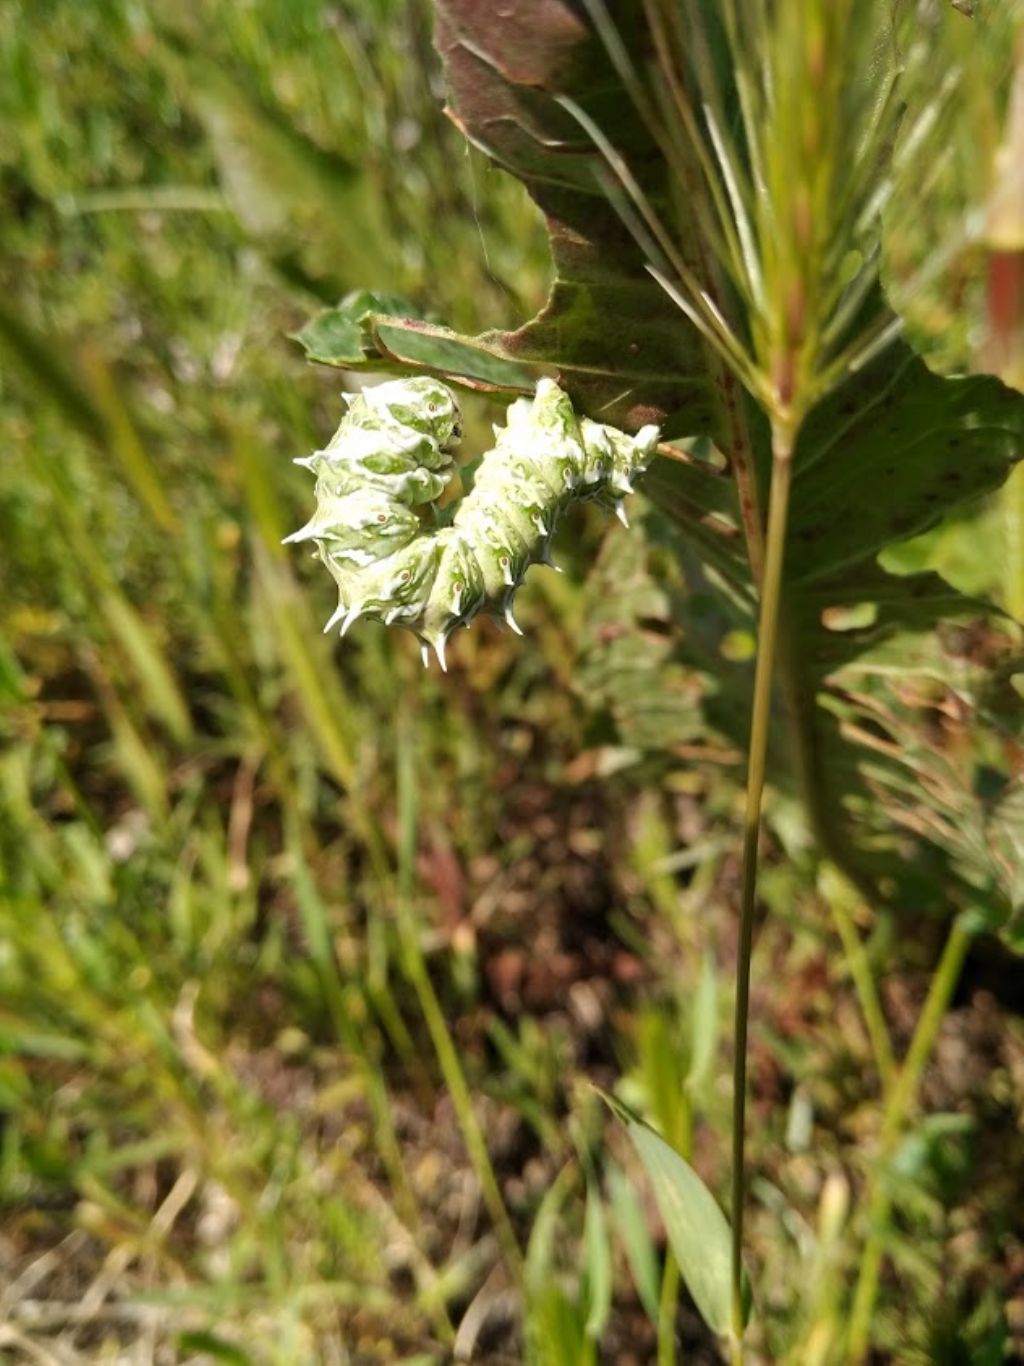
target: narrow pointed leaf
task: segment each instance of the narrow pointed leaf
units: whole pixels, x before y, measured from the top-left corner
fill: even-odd
[[[676,1151],[647,1126],[630,1119],[627,1129],[650,1181],[681,1276],[705,1323],[717,1334],[726,1336],[731,1330],[731,1235],[729,1225],[714,1197],[694,1170]]]
[[[600,1191],[595,1182],[588,1182],[583,1235],[587,1315],[585,1325],[586,1336],[596,1341],[600,1339],[610,1314],[612,1295],[612,1270],[610,1248]]]
[[[643,1209],[637,1196],[624,1173],[616,1166],[609,1164],[608,1181],[612,1217],[621,1239],[631,1274],[643,1307],[652,1323],[657,1323],[659,1312],[659,1276],[657,1258],[652,1238],[648,1230]]]

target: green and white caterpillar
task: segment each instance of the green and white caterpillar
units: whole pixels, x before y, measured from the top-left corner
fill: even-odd
[[[451,449],[460,436],[460,412],[454,394],[442,383],[425,377],[383,383],[349,399],[348,411],[326,448],[298,461],[316,474],[316,510],[310,522],[287,541],[312,541],[339,588],[339,605],[324,629],[340,624],[343,636],[360,616],[407,627],[421,639],[425,665],[432,646],[443,670],[448,636],[483,610],[519,629],[512,612],[513,597],[531,563],[549,563],[550,539],[559,516],[572,501],[593,498],[611,507],[625,521],[621,500],[652,459],[659,435],[657,427],[646,426],[634,437],[575,415],[569,397],[550,379],[540,380],[534,400],[519,399],[508,408],[506,427],[495,427],[496,446],[482,457],[471,492],[458,503],[451,525],[430,529],[418,515],[437,499],[454,472]]]

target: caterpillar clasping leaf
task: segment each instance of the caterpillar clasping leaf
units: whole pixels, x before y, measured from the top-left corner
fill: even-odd
[[[425,664],[431,646],[444,670],[448,636],[481,612],[490,613],[520,632],[512,611],[514,595],[531,563],[550,563],[549,544],[559,516],[573,500],[595,499],[613,509],[625,521],[621,500],[653,458],[659,429],[645,426],[635,437],[577,416],[567,395],[550,379],[541,379],[533,400],[519,399],[509,406],[505,428],[495,427],[496,446],[481,458],[472,491],[458,503],[450,525],[430,528],[421,518],[455,473],[451,450],[460,436],[460,411],[453,392],[434,378],[413,378],[383,383],[349,400],[348,411],[326,448],[298,461],[316,475],[316,509],[309,523],[286,540],[311,541],[338,586],[339,603],[324,629],[340,624],[342,636],[361,615],[408,628],[421,639]]]

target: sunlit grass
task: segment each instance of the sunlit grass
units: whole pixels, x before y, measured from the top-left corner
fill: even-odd
[[[736,786],[728,753],[699,768],[621,745],[579,667],[583,621],[596,615],[575,574],[597,524],[576,520],[557,553],[569,573],[527,585],[522,613],[535,645],[524,652],[485,626],[464,637],[450,679],[421,673],[414,644],[371,626],[341,650],[319,633],[332,607],[326,582],[278,544],[300,520],[307,485],[291,464],[337,425],[339,375],[313,373],[285,338],[318,302],[352,286],[385,288],[467,331],[513,324],[542,303],[548,274],[539,217],[515,182],[490,169],[443,119],[425,5],[361,3],[160,6],[54,3],[34,13],[0,2],[0,119],[19,136],[1,140],[0,387],[0,1190],[3,1218],[0,1352],[73,1362],[117,1359],[294,1362],[447,1361],[454,1340],[516,1359],[514,1241],[527,1253],[528,1334],[583,1335],[585,1188],[604,1189],[615,1276],[608,1342],[651,1354],[697,1322],[655,1302],[663,1251],[631,1159],[587,1083],[615,1084],[721,1186],[728,1100],[714,1063],[726,1014]],[[838,1234],[874,1082],[869,1041],[817,901],[778,867],[765,880],[779,922],[760,942],[761,980],[777,982],[752,1067],[763,1105],[755,1152],[770,1174],[755,1192],[754,1239],[772,1268],[765,1283],[790,1338],[838,1321],[845,1253]],[[910,1274],[926,1289],[943,1253],[947,1214],[931,1185],[904,1217],[928,1245]],[[984,1263],[992,1227],[981,1216],[963,1283]],[[808,1223],[780,1228],[779,1189]],[[782,807],[777,825],[799,852],[800,824]],[[495,414],[479,399],[468,410],[480,432]],[[1019,1084],[1004,1079],[1000,1114],[1019,1102]],[[602,1261],[590,1214],[589,1276]],[[817,1122],[821,1145],[812,1157],[802,1133]],[[888,1335],[921,1329],[907,1313]]]

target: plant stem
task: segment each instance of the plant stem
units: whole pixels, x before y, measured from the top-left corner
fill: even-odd
[[[864,1019],[882,1086],[883,1096],[888,1096],[896,1073],[891,1041],[865,949],[850,912],[849,897],[846,888],[837,877],[832,877],[826,893]]]
[[[508,1270],[514,1280],[522,1280],[522,1256],[490,1159],[483,1133],[472,1106],[471,1094],[439,1001],[430,978],[418,942],[413,946],[411,941],[416,938],[415,927],[411,925],[402,930],[404,967],[415,992],[456,1114],[470,1160],[480,1184],[483,1198],[494,1224]]]
[[[891,1157],[919,1088],[922,1075],[959,978],[972,937],[970,932],[959,919],[953,925],[934,975],[905,1059],[888,1094],[880,1132],[879,1149],[868,1213],[869,1234],[862,1257],[851,1313],[847,1360],[853,1366],[858,1366],[866,1357],[870,1344],[871,1328],[892,1202],[884,1166]]]
[[[1004,518],[1006,547],[1004,581],[1005,608],[1019,621],[1024,623],[1024,466],[1019,466],[1011,475],[1002,492],[1001,497]]]
[[[744,1325],[742,1250],[745,1191],[745,1130],[748,1015],[760,821],[770,723],[774,662],[778,627],[789,498],[794,430],[793,425],[777,421],[773,427],[773,463],[768,512],[767,537],[760,611],[747,777],[739,945],[736,974],[735,1043],[732,1151],[732,1323],[738,1352]]]
[[[662,1280],[657,1330],[657,1366],[676,1366],[675,1338],[676,1334],[676,1310],[679,1293],[680,1277],[679,1268],[671,1249],[666,1248],[664,1270]]]
[[[521,1286],[523,1275],[522,1254],[490,1160],[484,1135],[474,1110],[470,1090],[442,1009],[428,971],[412,909],[415,883],[415,857],[418,808],[414,730],[407,716],[400,716],[398,731],[399,864],[397,925],[403,969],[415,993],[465,1142],[467,1153],[481,1187],[482,1197],[492,1219],[509,1274]]]

